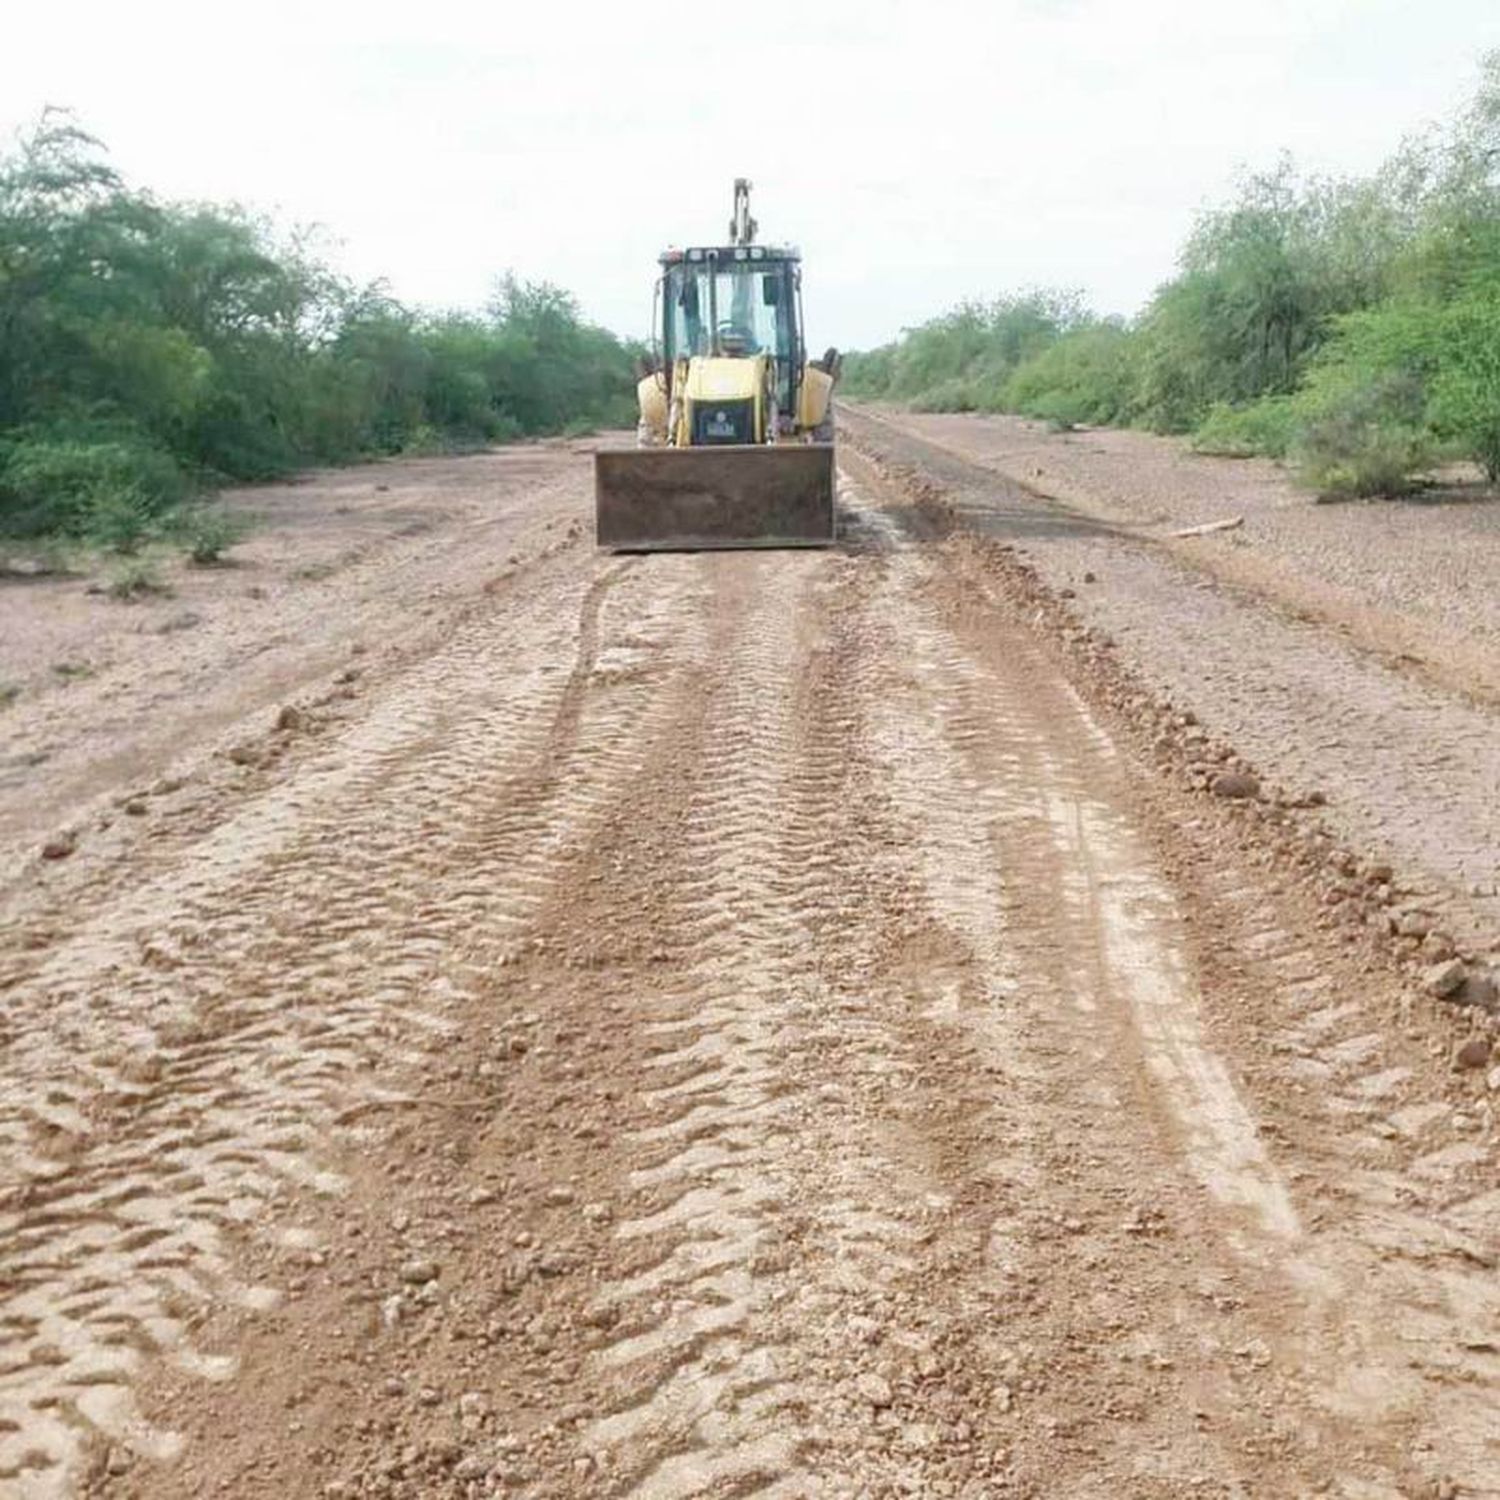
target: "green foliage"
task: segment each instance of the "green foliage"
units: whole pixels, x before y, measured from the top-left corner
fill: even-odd
[[[1440,438],[1482,466],[1491,482],[1500,481],[1500,220],[1467,225],[1430,246],[1418,264],[1429,271],[1424,286],[1411,301],[1399,300],[1365,314],[1367,336],[1377,333],[1383,318],[1393,325],[1385,338],[1390,363],[1418,370],[1425,379],[1430,427]],[[1433,279],[1433,264],[1441,264],[1441,281]]]
[[[923,410],[1009,410],[1057,423],[1132,423],[1164,432],[1190,433],[1199,452],[1293,457],[1305,481],[1328,495],[1398,494],[1440,454],[1469,457],[1500,483],[1500,52],[1486,58],[1476,97],[1450,124],[1409,140],[1369,179],[1303,178],[1286,161],[1244,180],[1232,201],[1201,214],[1181,254],[1178,269],[1131,324],[1096,319],[1070,294],[1033,292],[989,304],[968,303],[879,349],[847,358],[845,388],[854,396],[900,401]]]
[[[844,387],[852,395],[907,402],[921,410],[1005,410],[1005,385],[1017,368],[1071,330],[1089,321],[1078,293],[1035,289],[984,304],[970,303],[903,334],[899,342],[868,354],[851,356],[845,364]]]
[[[1192,435],[1191,446],[1199,453],[1229,457],[1248,457],[1258,455],[1282,458],[1288,454],[1299,430],[1300,414],[1294,398],[1283,395],[1272,395],[1240,407],[1221,402],[1211,407]]]
[[[1468,297],[1445,309],[1437,327],[1443,349],[1429,382],[1429,419],[1434,432],[1457,443],[1459,450],[1480,464],[1491,482],[1500,482],[1500,303],[1494,296]]]
[[[1349,379],[1347,369],[1328,365],[1323,377],[1304,399],[1304,414],[1292,454],[1299,480],[1325,498],[1339,499],[1402,495],[1412,490],[1415,476],[1433,462],[1433,438],[1423,422],[1424,395],[1420,381],[1410,374],[1392,373]]]
[[[109,597],[125,602],[133,602],[149,596],[169,595],[171,591],[162,578],[158,564],[150,558],[135,556],[123,558],[112,569],[106,591]]]
[[[1183,253],[1181,275],[1159,291],[1140,321],[1143,378],[1135,403],[1140,420],[1163,431],[1186,431],[1202,422],[1213,405],[1240,406],[1268,395],[1287,394],[1297,387],[1309,357],[1321,344],[1329,318],[1359,306],[1381,289],[1383,268],[1357,252],[1369,242],[1366,219],[1384,220],[1383,207],[1358,185],[1299,180],[1285,160],[1274,172],[1248,177],[1235,203],[1202,216]]]
[[[1500,480],[1500,218],[1466,222],[1423,237],[1407,250],[1399,265],[1398,291],[1378,304],[1346,316],[1337,323],[1328,344],[1310,368],[1301,403],[1314,424],[1330,409],[1360,408],[1376,394],[1399,395],[1399,408],[1388,412],[1397,432],[1417,428],[1424,438],[1425,452],[1412,458],[1412,472],[1424,467],[1435,444],[1481,465],[1491,481]]]
[[[633,422],[633,349],[583,320],[573,299],[556,288],[504,279],[484,314],[428,316],[403,308],[378,287],[353,288],[321,264],[308,235],[284,236],[240,208],[162,203],[127,186],[106,162],[99,144],[54,110],[0,160],[0,535],[65,534],[129,550],[154,533],[159,519],[199,489],[225,479],[261,480],[309,463],[340,462],[376,452],[449,451],[564,429],[571,422]]]
[[[876,400],[884,398],[890,393],[896,346],[894,342],[868,351],[849,351],[845,354],[841,384],[844,392],[857,398]]]
[[[53,534],[84,538],[98,532],[123,534],[130,529],[126,516],[136,517],[143,527],[181,501],[188,486],[175,458],[136,433],[99,424],[65,423],[52,426],[23,428],[0,438],[0,519],[6,532],[20,537]]]
[[[1092,322],[1067,332],[1019,365],[1007,382],[1004,392],[1005,408],[1068,426],[1115,423],[1128,419],[1136,377],[1134,344],[1123,324],[1113,321]]]
[[[912,397],[908,404],[914,411],[933,412],[969,412],[982,411],[990,408],[986,388],[978,379],[955,376],[944,380]]]
[[[148,496],[138,483],[132,481],[126,485],[103,485],[90,495],[83,538],[92,544],[123,556],[132,556],[157,533],[156,519]]]
[[[186,508],[176,517],[170,534],[172,539],[183,547],[192,562],[199,566],[211,566],[223,560],[224,554],[244,538],[251,527],[248,518],[224,507],[199,503]]]

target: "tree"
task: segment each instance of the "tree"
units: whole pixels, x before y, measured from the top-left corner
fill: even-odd
[[[0,527],[15,531],[99,529],[133,541],[191,490],[227,478],[265,478],[306,463],[450,444],[467,446],[591,421],[626,421],[633,384],[630,348],[582,319],[573,298],[557,287],[505,278],[487,314],[424,315],[402,307],[383,287],[354,288],[321,261],[313,232],[284,233],[237,206],[161,203],[121,182],[97,141],[53,110],[0,161]]]

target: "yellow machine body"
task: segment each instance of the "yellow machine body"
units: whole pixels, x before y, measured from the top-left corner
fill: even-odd
[[[766,440],[767,359],[763,354],[749,357],[701,356],[679,363],[681,392],[680,415],[673,445],[682,447],[693,446],[693,434],[700,424],[712,430],[714,411],[727,403],[749,402],[753,413],[750,441],[758,444]]]
[[[832,421],[832,395],[836,377],[817,365],[808,364],[804,367],[799,393],[799,406],[796,425],[807,432],[815,431]]]
[[[637,399],[639,410],[638,438],[641,446],[651,446],[666,442],[668,415],[668,399],[666,382],[660,373],[654,372],[642,378],[637,384]]]
[[[663,359],[638,382],[637,451],[600,451],[596,456],[596,535],[600,545],[623,550],[715,547],[828,545],[836,539],[832,395],[838,372],[836,350],[817,361],[807,360],[802,328],[800,255],[793,249],[758,245],[748,210],[748,183],[737,181],[730,244],[662,254],[656,338]]]

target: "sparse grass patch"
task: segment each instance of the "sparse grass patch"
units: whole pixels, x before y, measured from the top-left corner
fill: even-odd
[[[73,575],[83,570],[80,545],[67,538],[53,536],[32,538],[6,546],[0,552],[0,575],[16,578],[46,578]]]
[[[132,602],[152,596],[167,597],[173,592],[162,577],[159,565],[155,560],[144,557],[129,557],[121,560],[112,571],[105,591],[111,598],[125,602]]]
[[[14,704],[20,696],[22,690],[18,684],[7,682],[0,682],[0,711]]]
[[[225,554],[248,535],[252,524],[248,517],[232,512],[222,505],[197,504],[183,511],[176,519],[172,528],[173,538],[182,545],[192,563],[200,567],[213,566],[223,561]]]

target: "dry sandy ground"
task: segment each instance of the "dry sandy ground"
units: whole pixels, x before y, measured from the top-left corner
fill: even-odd
[[[101,624],[100,672],[18,700],[5,726],[52,755],[9,790],[6,825],[22,844],[71,802],[76,852],[44,863],[29,845],[5,885],[0,1135],[0,1490],[19,1497],[694,1496],[1445,1497],[1500,1494],[1500,1212],[1485,1010],[1422,995],[1410,964],[1421,938],[1388,935],[1403,879],[1322,830],[1319,810],[1204,791],[1205,777],[1244,774],[1222,732],[1169,705],[1015,548],[1062,524],[1044,507],[993,502],[981,526],[920,468],[861,434],[844,452],[845,543],[829,553],[603,557],[588,542],[588,463],[562,446],[319,478],[297,492],[307,533],[338,532],[345,488],[433,515],[419,536],[385,520],[341,574],[308,579],[291,530],[259,543],[267,598],[244,600],[249,568],[203,580],[194,629],[125,637],[105,601],[70,601]],[[203,652],[197,676],[169,680],[179,639]],[[135,815],[109,809],[150,780]]]
[[[1356,643],[1450,687],[1500,702],[1500,495],[1476,483],[1433,489],[1403,500],[1315,505],[1280,466],[1265,460],[1230,461],[1195,454],[1181,441],[1128,430],[1098,429],[1053,433],[1046,425],[1018,417],[901,414],[901,427],[1025,486],[1036,498],[1051,499],[1166,546],[1181,557],[1336,626]],[[1242,527],[1198,540],[1173,542],[1172,531],[1242,517]]]
[[[1051,434],[1014,419],[848,414],[859,440],[937,479],[973,525],[1016,532],[1050,584],[1071,594],[1082,620],[1111,635],[1158,691],[1194,712],[1286,787],[1327,798],[1329,819],[1342,838],[1395,864],[1468,942],[1487,945],[1500,931],[1500,721],[1493,689],[1500,680],[1500,592],[1500,503],[1313,505],[1268,464],[1203,459],[1170,441],[1133,433]],[[1225,515],[1244,515],[1242,529],[1176,540],[1169,531]]]
[[[155,781],[218,740],[226,747],[256,709],[270,711],[365,651],[422,653],[448,628],[452,608],[578,521],[575,489],[559,490],[558,444],[516,447],[477,464],[437,459],[364,466],[226,494],[226,503],[255,518],[257,529],[222,568],[166,567],[167,595],[115,602],[80,578],[0,578],[0,685],[12,703],[0,719],[0,869],[11,866],[41,836],[98,821],[97,795]]]

